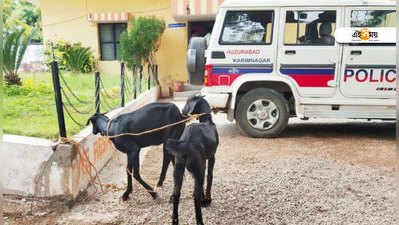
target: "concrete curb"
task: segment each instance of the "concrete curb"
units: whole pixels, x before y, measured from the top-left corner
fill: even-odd
[[[96,135],[91,134],[91,125],[75,136],[71,138],[79,144],[76,145],[60,144],[56,146],[56,151],[51,150],[53,143],[49,140],[9,135],[5,135],[1,145],[0,158],[3,159],[4,163],[0,172],[0,178],[3,182],[4,194],[50,198],[55,197],[60,197],[73,200],[81,193],[87,189],[89,182],[86,172],[94,176],[95,172],[83,157],[87,156],[97,169],[100,170],[104,167],[114,154],[122,154],[118,152],[114,151],[112,143],[106,138]],[[157,101],[159,97],[160,91],[159,87],[155,87],[150,90],[143,93],[135,100],[127,104],[126,107],[117,109],[106,115],[112,118],[121,114],[133,111],[147,104]],[[78,154],[78,149],[81,154]]]

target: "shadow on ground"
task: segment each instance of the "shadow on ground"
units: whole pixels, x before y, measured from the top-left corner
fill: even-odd
[[[312,123],[290,124],[289,126],[282,135],[282,137],[287,138],[295,138],[308,136],[319,137],[347,137],[349,136],[355,138],[372,138],[388,140],[395,140],[396,136],[395,135],[396,123],[391,122],[387,123],[379,123],[357,122],[350,122],[348,123]]]

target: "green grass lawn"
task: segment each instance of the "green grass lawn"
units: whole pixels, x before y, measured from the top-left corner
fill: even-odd
[[[51,138],[49,139],[57,138],[59,135],[56,109],[52,84],[52,78],[50,73],[30,73],[28,74],[20,74],[24,84],[19,88],[15,87],[17,90],[4,87],[5,95],[3,109],[3,131],[7,134],[14,134],[34,137]],[[94,74],[73,74],[62,72],[63,76],[71,88],[81,100],[91,102],[86,104],[80,102],[72,97],[66,88],[64,89],[68,96],[79,111],[94,113]],[[107,100],[108,105],[101,101],[101,112],[106,112],[113,108],[119,107],[120,103],[120,76],[101,75],[103,82],[108,94],[111,95],[112,99]],[[76,134],[83,128],[74,123],[65,111],[67,133],[68,137]],[[65,103],[74,118],[81,124],[85,124],[90,115],[84,115],[77,113],[66,103]],[[132,95],[127,96],[126,102],[132,99]],[[142,90],[146,90],[145,84]],[[131,85],[128,89],[132,90]],[[62,80],[60,85],[63,86]],[[65,96],[63,96],[65,102]]]

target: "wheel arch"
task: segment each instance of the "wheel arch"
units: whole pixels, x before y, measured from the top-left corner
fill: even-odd
[[[284,95],[284,93],[289,93],[292,95],[293,105],[290,105],[290,111],[297,111],[299,95],[297,90],[290,80],[286,79],[283,77],[274,75],[256,74],[248,74],[241,77],[234,82],[232,86],[232,96],[231,100],[230,109],[234,112],[237,107],[238,102],[241,96],[246,93],[250,90],[256,88],[269,88],[274,90]]]

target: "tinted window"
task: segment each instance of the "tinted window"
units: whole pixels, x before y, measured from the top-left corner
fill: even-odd
[[[274,11],[230,11],[227,12],[220,42],[220,44],[249,44],[247,45],[256,44],[260,45],[265,44],[271,44],[272,40],[272,32]]]
[[[287,45],[334,45],[335,43],[334,33],[336,28],[336,11],[287,11],[286,17],[285,30],[285,36],[284,43]]]

